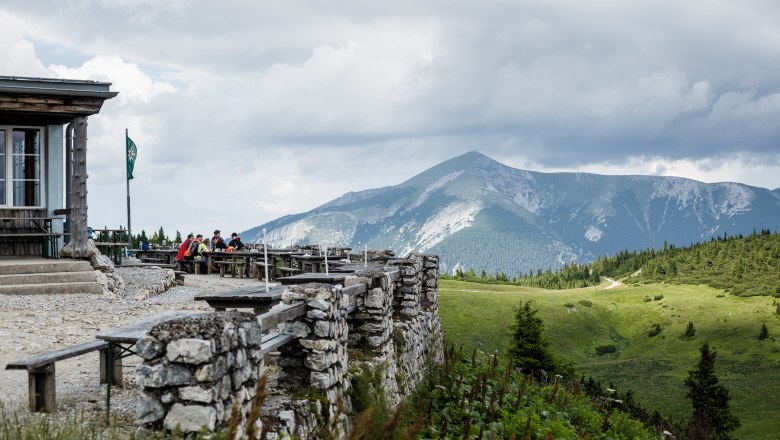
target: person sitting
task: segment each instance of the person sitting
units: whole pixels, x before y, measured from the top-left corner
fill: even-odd
[[[176,258],[177,261],[184,261],[185,257],[185,254],[190,247],[191,244],[194,237],[192,233],[190,233],[180,247],[177,253]]]
[[[236,234],[235,232],[231,234],[231,240],[228,244],[228,248],[232,247],[235,251],[239,251],[243,250],[246,246],[241,242],[240,238],[237,233]]]
[[[200,273],[205,273],[207,267],[207,263],[208,259],[206,254],[210,251],[209,243],[209,239],[206,238],[200,241],[193,254],[192,253],[195,263],[193,264],[198,264],[200,267]],[[199,235],[198,237],[203,237]]]
[[[212,249],[219,251],[223,251],[227,246],[224,240],[221,236],[221,231],[219,230],[215,230],[214,235],[211,241],[212,247]]]

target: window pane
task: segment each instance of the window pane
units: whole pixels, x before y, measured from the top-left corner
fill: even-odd
[[[40,193],[40,181],[25,181],[13,180],[14,206],[40,206],[40,201],[39,197]]]
[[[13,129],[13,154],[31,154],[40,155],[40,150],[39,142],[40,134],[40,129]]]
[[[4,205],[7,203],[6,198],[6,181],[7,180],[4,179],[0,180],[0,205]]]
[[[40,129],[26,128],[28,129],[13,129],[12,136],[12,176],[13,206],[40,206],[40,196],[41,192],[40,185]]]
[[[21,179],[39,179],[40,175],[40,170],[39,157],[30,155],[13,155],[13,176],[14,180]]]

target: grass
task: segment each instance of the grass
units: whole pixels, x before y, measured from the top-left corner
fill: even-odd
[[[780,322],[770,297],[748,297],[722,296],[724,291],[703,286],[657,284],[653,285],[623,286],[607,290],[602,286],[565,290],[549,290],[503,285],[487,285],[442,279],[440,283],[439,311],[448,342],[465,345],[467,351],[476,346],[487,352],[506,349],[514,309],[523,300],[532,299],[545,323],[545,333],[550,340],[552,351],[565,360],[575,362],[579,371],[605,383],[612,382],[620,391],[633,390],[638,401],[649,410],[657,410],[678,420],[688,419],[690,407],[682,381],[698,360],[700,345],[706,340],[718,352],[717,369],[720,380],[730,389],[732,410],[742,420],[742,427],[734,434],[739,438],[773,438],[780,429],[780,406],[774,400],[780,393],[780,344],[774,337],[780,338]],[[598,355],[595,347],[615,344],[617,352]],[[766,323],[770,338],[762,342],[757,339],[762,323]],[[684,336],[689,320],[697,329],[695,337]],[[663,331],[652,338],[647,335],[658,323]],[[662,299],[645,303],[645,295],[654,298],[661,295]],[[580,301],[591,301],[591,307],[581,306]],[[563,306],[568,303],[576,304],[574,308]]]

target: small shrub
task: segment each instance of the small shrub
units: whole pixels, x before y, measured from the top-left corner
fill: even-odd
[[[660,295],[655,295],[653,299],[656,301],[658,301],[664,298],[664,295],[662,294],[658,294]]]
[[[716,298],[721,298],[725,297],[725,294],[720,294],[716,295]]]
[[[618,348],[614,345],[602,345],[595,348],[595,350],[597,355],[602,355],[616,352]]]
[[[588,300],[580,300],[579,303],[580,304],[586,307],[591,307],[592,305],[592,301]]]
[[[780,305],[779,303],[776,307],[775,314],[779,316],[780,316]]]
[[[567,303],[565,303],[564,306],[568,308],[573,308],[574,306],[574,304],[569,302]]]
[[[645,296],[644,298],[644,302],[649,302],[653,300],[649,297],[649,296]]]
[[[649,333],[648,332],[649,337],[653,337],[656,336],[661,333],[662,329],[660,325],[660,324],[655,323],[653,326]]]

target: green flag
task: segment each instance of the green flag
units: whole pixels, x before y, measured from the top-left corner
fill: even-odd
[[[137,155],[137,151],[135,143],[126,135],[126,152],[127,172],[127,176],[128,180],[133,179],[133,173],[134,165]]]

